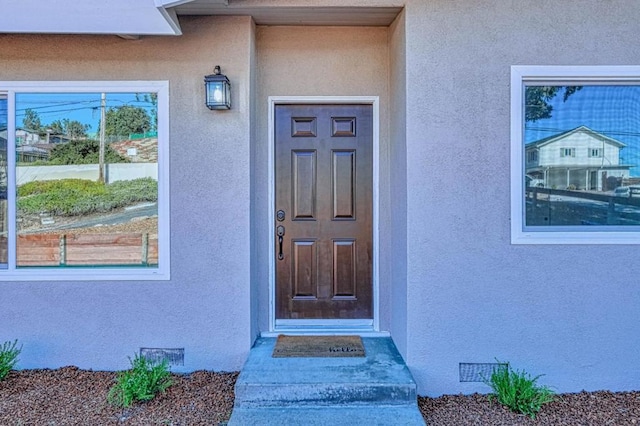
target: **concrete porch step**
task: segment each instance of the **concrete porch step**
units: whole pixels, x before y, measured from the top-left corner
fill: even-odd
[[[272,358],[276,338],[259,338],[254,345],[236,383],[234,409],[229,425],[325,425],[348,422],[354,425],[424,425],[423,421],[417,406],[416,384],[390,337],[364,337],[363,342],[367,357],[355,358]]]
[[[417,408],[376,406],[378,407],[327,407],[301,408],[297,407],[277,408],[243,409],[235,409],[228,425],[233,426],[242,425],[247,426],[251,425],[260,426],[315,426],[341,425],[358,426],[385,426],[396,425],[401,426],[425,425],[424,420]]]

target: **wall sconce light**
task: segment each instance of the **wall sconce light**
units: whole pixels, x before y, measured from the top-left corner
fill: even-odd
[[[222,110],[231,108],[231,99],[230,84],[229,80],[225,75],[221,74],[221,69],[219,65],[216,65],[213,74],[205,76],[204,80],[205,84],[206,106],[211,110]]]

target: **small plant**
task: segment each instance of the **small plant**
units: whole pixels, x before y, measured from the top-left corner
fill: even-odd
[[[536,415],[544,404],[553,401],[554,397],[554,392],[545,386],[539,386],[536,383],[540,376],[532,377],[524,371],[514,371],[510,368],[510,364],[506,363],[503,368],[495,368],[489,380],[485,379],[485,383],[491,387],[494,393],[489,396],[489,400],[496,400],[501,404],[507,407],[514,412],[527,415],[535,420]]]
[[[113,405],[119,407],[129,407],[136,401],[148,401],[154,398],[157,393],[165,391],[172,383],[168,366],[168,362],[164,360],[160,363],[152,361],[140,356],[136,355],[132,361],[130,357],[131,369],[123,371],[119,373],[115,384],[110,390],[107,397],[108,402]]]
[[[17,362],[21,349],[17,347],[17,339],[12,342],[8,341],[3,343],[0,347],[0,381],[2,381],[14,367]]]

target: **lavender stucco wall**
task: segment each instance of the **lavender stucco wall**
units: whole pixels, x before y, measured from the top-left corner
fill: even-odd
[[[408,364],[417,380],[420,394],[489,391],[485,384],[459,383],[458,362],[494,362],[496,357],[535,374],[547,374],[540,380],[562,392],[607,388],[615,390],[637,389],[640,382],[640,331],[637,320],[640,303],[638,249],[632,246],[515,246],[510,244],[510,117],[509,79],[511,65],[626,65],[640,62],[640,52],[632,42],[640,31],[640,5],[636,0],[563,2],[548,0],[525,3],[503,0],[457,1],[411,1],[407,5],[407,210]]]
[[[389,204],[382,214],[384,222],[388,223],[390,228],[388,251],[384,255],[390,265],[388,297],[390,301],[389,328],[394,341],[401,354],[406,358],[407,354],[407,338],[408,334],[407,323],[407,229],[407,172],[406,96],[406,35],[405,14],[403,11],[389,28],[390,74],[390,134],[390,141],[388,145],[389,177]]]
[[[185,366],[174,371],[200,369],[239,370],[252,343],[250,323],[250,238],[249,234],[250,190],[250,71],[251,17],[212,18],[182,18],[183,35],[179,37],[147,37],[137,40],[125,40],[112,36],[0,35],[0,80],[168,80],[170,87],[171,246],[171,280],[142,282],[0,282],[0,341],[18,339],[24,345],[19,366],[23,368],[76,365],[82,368],[116,369],[128,366],[127,356],[132,356],[140,347],[185,348]],[[203,76],[211,73],[217,63],[230,78],[233,86],[233,110],[212,113],[204,105]]]

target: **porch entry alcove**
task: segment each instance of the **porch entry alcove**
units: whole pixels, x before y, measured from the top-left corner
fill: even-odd
[[[401,353],[405,348],[406,307],[402,301],[406,292],[406,236],[402,229],[406,221],[406,169],[404,108],[395,106],[404,103],[404,41],[402,37],[404,19],[399,18],[382,26],[256,26],[256,143],[252,145],[254,163],[253,186],[254,212],[253,241],[258,254],[254,261],[254,313],[257,317],[255,335],[272,338],[282,334],[359,334],[363,336],[389,336],[391,330],[399,336]]]

